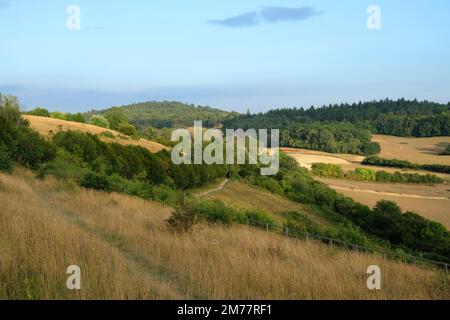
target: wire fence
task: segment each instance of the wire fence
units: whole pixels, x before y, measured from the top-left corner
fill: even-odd
[[[256,220],[248,219],[246,224],[249,226],[264,229],[268,232],[275,232],[291,238],[308,241],[313,241],[320,242],[327,245],[339,247],[339,248],[358,252],[379,255],[384,258],[395,259],[407,264],[434,266],[439,270],[443,270],[447,279],[449,275],[450,264],[442,262],[406,254],[399,255],[392,251],[385,251],[378,249],[372,248],[358,244],[350,243],[345,241],[316,234],[302,230],[287,227],[283,227],[272,223],[265,223]]]

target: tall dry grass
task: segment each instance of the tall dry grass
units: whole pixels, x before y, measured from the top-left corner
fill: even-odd
[[[233,299],[450,299],[450,288],[441,273],[402,264],[363,254],[342,251],[317,244],[298,241],[240,226],[229,228],[201,225],[191,234],[176,235],[167,231],[164,220],[170,215],[171,209],[155,203],[121,195],[84,190],[69,184],[51,179],[41,182],[34,179],[28,171],[20,171],[11,176],[0,175],[0,298],[14,299],[19,298],[74,298],[91,299],[106,298],[149,299],[182,298]],[[66,289],[66,267],[71,264],[80,265],[82,272],[82,290],[75,292]],[[366,268],[374,263],[382,268],[382,291],[369,291],[366,287]]]

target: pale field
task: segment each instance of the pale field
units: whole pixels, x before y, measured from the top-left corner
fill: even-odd
[[[400,137],[380,135],[373,135],[373,141],[380,143],[381,147],[380,157],[390,159],[406,160],[414,163],[423,164],[445,164],[450,165],[450,156],[442,156],[438,155],[450,144],[450,137],[436,137],[424,138]]]
[[[30,126],[41,134],[46,136],[52,133],[56,133],[60,130],[67,131],[69,130],[89,133],[97,135],[103,132],[110,132],[115,138],[113,139],[105,137],[100,137],[101,140],[107,142],[113,142],[125,145],[136,145],[145,148],[151,152],[155,153],[164,149],[168,149],[167,147],[155,142],[144,139],[134,140],[116,131],[95,126],[88,124],[74,122],[50,118],[27,115],[22,116],[30,122]]]
[[[393,184],[373,183],[334,179],[316,178],[316,179],[325,183],[332,188],[341,193],[352,198],[356,201],[372,207],[380,200],[388,200],[396,202],[404,211],[412,211],[417,213],[428,219],[439,222],[445,226],[450,230],[450,185],[446,184],[432,185],[415,185]]]
[[[450,287],[442,272],[404,264],[361,253],[343,251],[316,243],[296,240],[242,226],[226,227],[198,225],[192,233],[176,234],[167,231],[165,221],[170,215],[171,209],[156,203],[136,198],[81,189],[74,185],[49,178],[43,181],[35,180],[29,171],[16,170],[14,176],[0,175],[0,299],[271,299],[450,299]],[[70,291],[65,287],[67,266],[80,265],[82,291]],[[366,287],[368,265],[380,265],[382,272],[382,290],[369,291]]]

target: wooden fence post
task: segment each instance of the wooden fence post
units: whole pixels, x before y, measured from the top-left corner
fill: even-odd
[[[289,231],[288,227],[286,227],[285,232],[285,236],[288,237],[289,237]]]

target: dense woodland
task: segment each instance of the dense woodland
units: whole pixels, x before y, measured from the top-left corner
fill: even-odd
[[[450,136],[450,104],[441,104],[425,101],[399,99],[395,101],[387,99],[378,101],[349,104],[330,105],[319,108],[312,107],[308,109],[299,108],[287,109],[275,109],[267,112],[252,115],[248,113],[239,117],[226,121],[225,126],[230,127],[261,127],[285,129],[291,126],[314,122],[336,122],[340,123],[347,122],[369,130],[375,134],[382,134],[400,136],[429,137],[434,136]]]

